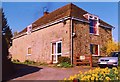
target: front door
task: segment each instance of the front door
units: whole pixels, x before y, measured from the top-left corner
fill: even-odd
[[[62,41],[57,41],[59,42],[52,43],[52,59],[53,63],[57,63],[58,61],[58,55],[59,57],[62,53],[61,54],[61,49],[62,43],[61,45]]]

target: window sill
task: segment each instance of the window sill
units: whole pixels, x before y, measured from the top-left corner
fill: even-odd
[[[32,54],[27,54],[27,56],[31,55]]]
[[[95,57],[96,56],[96,57],[100,55],[93,55],[91,55]]]
[[[53,55],[62,55],[62,53],[58,53],[56,54],[50,54]]]
[[[89,33],[89,34],[98,36],[100,34]]]

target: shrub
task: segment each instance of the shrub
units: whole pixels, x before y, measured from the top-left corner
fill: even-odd
[[[36,62],[29,60],[25,60],[24,63],[27,64],[34,64]]]
[[[66,62],[71,63],[70,58],[66,57],[64,57],[60,56],[59,58],[58,56],[58,63],[61,63]]]
[[[63,62],[61,63],[56,66],[61,67],[68,68],[73,66],[69,63],[67,62]]]
[[[118,69],[114,67],[111,69],[107,68],[101,69],[102,68],[97,68],[93,70],[89,70],[88,72],[82,73],[80,70],[79,74],[75,74],[74,76],[70,76],[67,80],[65,77],[64,81],[65,80],[64,82],[68,82],[66,81],[71,80],[77,79],[81,81],[86,81],[84,80],[93,81],[101,81],[101,80],[105,82],[109,80],[118,80]]]
[[[43,62],[36,62],[35,65],[39,66],[42,65],[44,66],[49,65],[47,63]]]
[[[68,68],[73,66],[71,64],[70,62],[70,58],[66,57],[60,57],[62,56],[58,57],[58,62],[57,66],[60,67]]]
[[[13,62],[16,63],[21,62],[17,59],[13,59]]]

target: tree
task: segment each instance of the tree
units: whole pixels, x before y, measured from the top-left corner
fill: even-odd
[[[11,47],[12,41],[11,39],[13,35],[12,36],[12,32],[9,26],[8,25],[7,20],[4,14],[3,9],[2,10],[2,35],[4,36],[8,46],[9,49],[10,45]]]
[[[9,57],[8,47],[9,48],[11,44],[12,33],[11,30],[8,25],[7,22],[7,18],[6,20],[3,10],[3,8],[0,12],[1,14],[2,12],[2,78],[3,82],[5,80],[7,80],[8,76],[11,76],[14,70],[13,65],[12,61],[11,63],[11,58],[7,58]]]
[[[106,45],[102,47],[102,51],[106,54],[104,55],[110,55],[111,52],[118,51],[119,47],[118,49],[118,42],[114,42],[113,40],[109,40],[106,44]]]

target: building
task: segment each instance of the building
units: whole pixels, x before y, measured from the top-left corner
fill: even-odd
[[[15,36],[14,36],[12,41],[13,41],[12,47],[10,49],[11,54],[13,59],[17,59],[23,62],[28,59],[29,60],[35,61],[38,62],[44,62],[51,63],[49,62],[57,63],[58,61],[58,57],[61,56],[70,57],[72,63],[74,63],[74,57],[77,55],[85,55],[100,56],[104,55],[104,54],[101,49],[103,45],[105,45],[107,41],[112,39],[112,30],[113,26],[110,25],[99,18],[98,16],[91,14],[88,12],[82,9],[71,3],[69,4],[64,6],[50,13],[48,12],[44,12],[44,16],[43,16],[37,20],[20,32]]]

